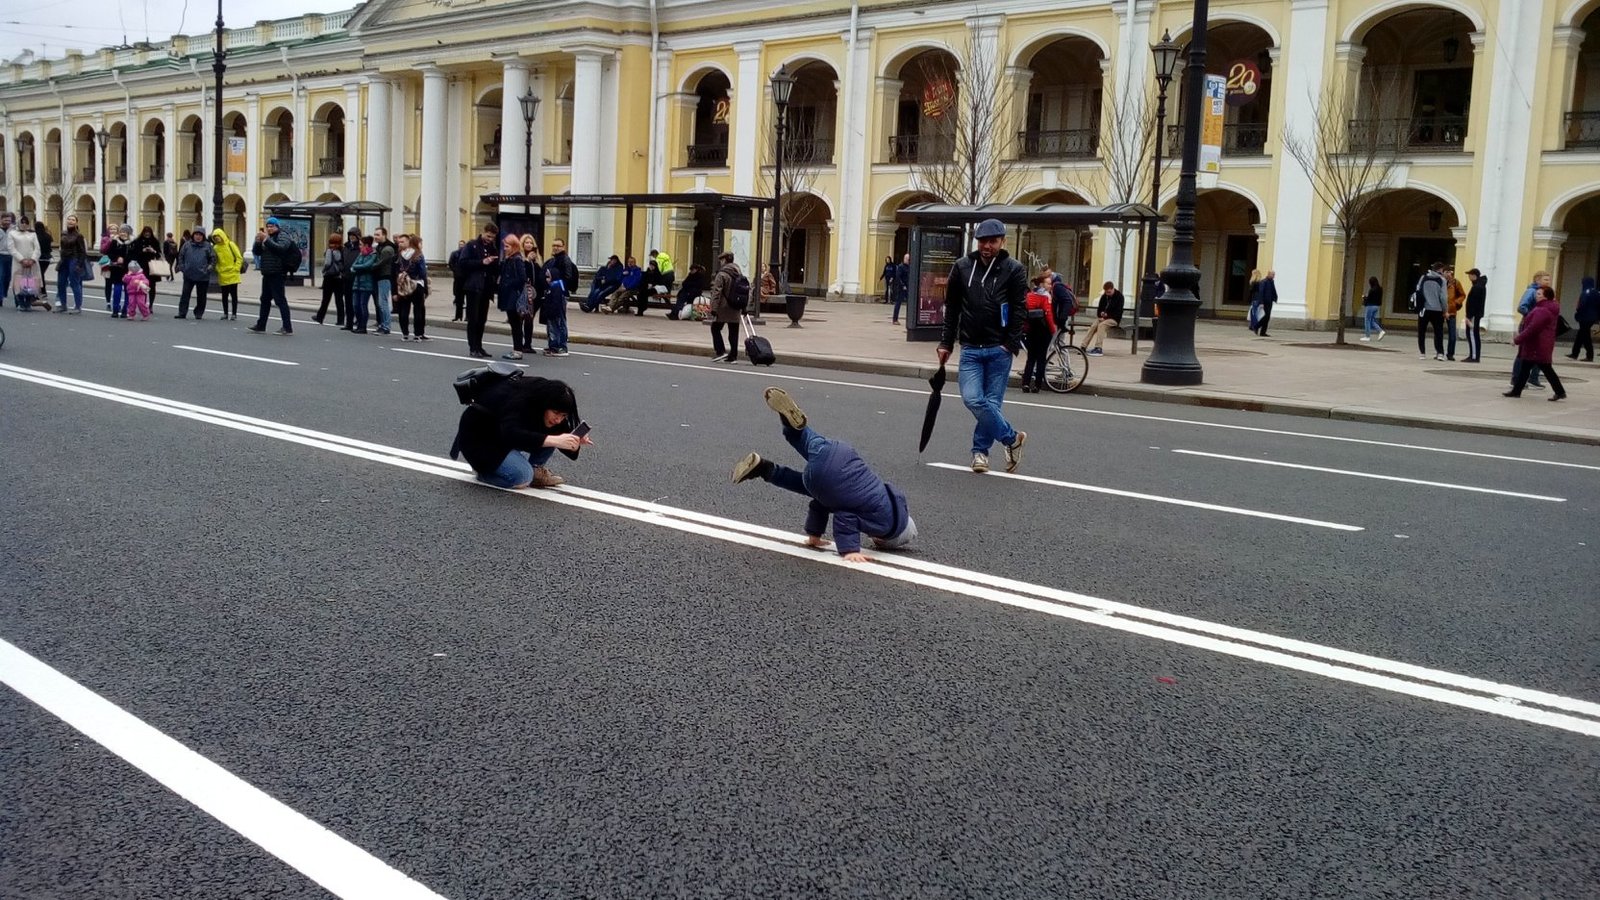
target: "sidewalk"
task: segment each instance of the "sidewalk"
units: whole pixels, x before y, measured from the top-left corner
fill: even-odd
[[[1104,357],[1092,357],[1088,377],[1079,394],[1393,424],[1600,445],[1600,363],[1573,362],[1564,358],[1570,339],[1558,343],[1557,369],[1570,395],[1564,403],[1546,403],[1549,391],[1528,390],[1521,399],[1504,398],[1514,352],[1510,344],[1484,344],[1482,364],[1418,359],[1415,333],[1392,332],[1381,343],[1358,344],[1359,329],[1347,333],[1351,344],[1339,348],[1331,332],[1278,330],[1269,338],[1257,338],[1240,323],[1201,320],[1196,327],[1197,354],[1204,369],[1204,383],[1196,387],[1161,387],[1140,383],[1140,369],[1152,346],[1141,339],[1138,357],[1130,356],[1128,338],[1107,341]],[[810,299],[801,328],[789,328],[786,316],[767,312],[762,334],[770,339],[782,364],[927,379],[936,366],[933,343],[906,343],[903,328],[890,324],[887,305]],[[569,315],[571,342],[705,356],[711,355],[709,329],[703,323],[669,320],[661,310],[651,310],[645,317],[584,314],[574,304]],[[451,297],[437,293],[429,301],[429,326],[453,329]],[[320,302],[320,290],[289,288],[290,304],[301,310]],[[260,280],[247,278],[241,290],[241,305],[256,309]],[[510,333],[497,311],[491,310],[490,333]],[[1465,342],[1458,344],[1457,358],[1465,356]],[[1079,315],[1080,336],[1088,320]]]

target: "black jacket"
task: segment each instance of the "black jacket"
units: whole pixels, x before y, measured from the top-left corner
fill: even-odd
[[[466,251],[466,247],[461,247],[451,252],[448,258],[448,267],[452,274],[452,285],[458,291],[464,290],[464,283],[465,274],[461,266],[462,259]]]
[[[1485,316],[1486,304],[1487,276],[1481,276],[1474,282],[1468,291],[1465,303],[1465,314],[1468,318],[1481,317]]]
[[[1381,287],[1369,286],[1368,290],[1364,296],[1363,301],[1363,306],[1382,306],[1382,291]]]
[[[494,473],[512,450],[534,452],[541,448],[546,437],[570,432],[579,418],[573,391],[564,382],[530,376],[524,376],[500,382],[489,387],[461,414],[455,445],[475,471],[484,474]],[[552,429],[544,425],[543,412],[550,409],[562,411],[568,418]]]
[[[704,271],[696,272],[691,271],[685,278],[677,293],[676,299],[679,304],[690,303],[703,294],[709,285],[709,279]]]
[[[944,328],[940,346],[953,349],[957,338],[963,346],[978,347],[1003,346],[1013,354],[1021,348],[1026,311],[1027,278],[1025,268],[1002,249],[989,264],[982,262],[978,251],[973,251],[954,264],[947,285]]]
[[[569,297],[577,294],[579,281],[579,271],[577,266],[566,252],[562,251],[551,255],[545,262],[543,267],[547,278],[561,277],[566,292]]]
[[[348,240],[341,247],[340,271],[341,277],[347,280],[353,278],[353,265],[360,253],[360,245],[359,240]]]
[[[396,263],[399,258],[397,244],[392,241],[383,241],[375,246],[377,261],[373,271],[374,277],[379,280],[388,280],[392,282],[396,279],[397,272]]]
[[[260,259],[260,271],[262,275],[280,275],[291,274],[289,269],[290,257],[294,249],[294,244],[288,236],[280,230],[276,235],[270,235],[264,240],[258,243]]]
[[[1121,291],[1113,290],[1112,294],[1107,296],[1103,292],[1097,305],[1097,314],[1103,314],[1120,325],[1123,318],[1125,307],[1125,298]]]
[[[498,256],[501,248],[493,241],[486,245],[480,238],[470,243],[463,249],[460,264],[464,274],[465,291],[474,295],[496,292],[500,263]],[[485,257],[496,256],[496,260],[485,263]]]

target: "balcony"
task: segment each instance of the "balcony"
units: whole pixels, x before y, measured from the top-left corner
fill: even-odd
[[[721,168],[727,166],[728,152],[728,144],[723,143],[688,144],[687,151],[687,166],[691,168]]]
[[[1568,113],[1565,118],[1566,125],[1564,149],[1573,150],[1600,150],[1600,110],[1580,111]]]
[[[318,167],[319,175],[324,176],[343,176],[345,169],[345,161],[343,156],[320,158],[318,162]]]
[[[59,168],[54,168],[48,171],[48,183],[60,184],[62,181],[62,170]]]
[[[1096,129],[1022,131],[1018,133],[1019,158],[1024,159],[1075,159],[1092,158],[1097,155],[1099,135]]]
[[[269,161],[269,169],[271,177],[291,177],[293,173],[293,159],[276,158]]]
[[[500,165],[501,156],[501,145],[498,143],[489,143],[483,145],[483,153],[481,165],[487,167]]]
[[[185,165],[185,178],[188,180],[200,180],[203,176],[203,164],[199,162],[192,162]]]
[[[784,160],[786,164],[823,166],[834,164],[834,142],[830,137],[821,139],[804,139],[786,140]]]
[[[1369,147],[1398,152],[1451,153],[1462,151],[1467,132],[1467,119],[1463,116],[1428,116],[1392,119],[1352,120],[1348,123],[1350,147],[1359,150]]]
[[[128,174],[128,170],[126,164],[113,167],[114,176],[114,180],[120,182],[126,181]]]
[[[1270,126],[1265,123],[1225,123],[1222,150],[1222,155],[1226,157],[1260,157],[1265,155],[1265,147],[1269,134]],[[1181,125],[1170,125],[1167,132],[1165,152],[1171,158],[1179,158],[1182,154],[1183,131]]]
[[[21,182],[25,185],[31,184],[35,182],[35,170],[30,167],[21,169]]]
[[[946,162],[952,159],[954,154],[954,138],[949,135],[895,135],[890,137],[889,160],[890,164],[906,164]]]
[[[165,165],[162,163],[156,163],[149,166],[147,181],[162,181],[165,176]]]
[[[88,184],[97,180],[97,170],[95,166],[91,165],[83,167],[80,171],[79,176],[80,183]]]

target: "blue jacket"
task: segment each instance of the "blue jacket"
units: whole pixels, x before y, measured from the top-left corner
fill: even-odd
[[[1596,287],[1595,278],[1586,276],[1581,281],[1581,290],[1575,311],[1575,320],[1581,325],[1591,325],[1600,321],[1600,291]]]
[[[1519,302],[1518,307],[1519,314],[1526,316],[1532,309],[1536,302],[1538,294],[1538,286],[1536,282],[1530,284],[1526,289]]]
[[[643,270],[636,266],[625,266],[621,275],[621,285],[624,289],[633,290],[639,288],[642,283],[643,277]]]
[[[882,480],[849,444],[830,439],[822,452],[812,454],[805,469],[804,482],[812,496],[804,529],[808,535],[822,536],[831,513],[835,546],[841,555],[857,552],[861,549],[861,534],[879,538],[892,538],[904,531],[909,517],[906,496],[896,488]]]

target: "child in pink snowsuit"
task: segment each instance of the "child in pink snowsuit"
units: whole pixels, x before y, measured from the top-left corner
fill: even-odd
[[[130,262],[128,272],[124,277],[123,284],[128,300],[126,316],[131,319],[136,316],[147,321],[151,315],[149,295],[150,291],[150,283],[138,262]]]

